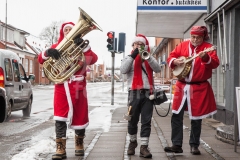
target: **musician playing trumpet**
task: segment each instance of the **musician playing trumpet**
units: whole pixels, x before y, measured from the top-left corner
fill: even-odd
[[[128,131],[130,138],[130,142],[128,148],[127,155],[135,155],[135,149],[138,145],[137,140],[137,135],[139,118],[141,115],[141,131],[140,135],[141,139],[140,156],[146,158],[151,158],[152,156],[148,148],[149,139],[151,130],[151,120],[153,112],[153,101],[149,99],[149,95],[153,92],[154,88],[153,79],[153,71],[157,73],[160,72],[160,66],[154,57],[149,55],[150,50],[148,41],[146,37],[142,34],[138,34],[133,40],[132,45],[133,49],[130,55],[125,57],[122,61],[121,65],[120,70],[123,74],[127,74],[127,78],[129,91],[129,100],[128,105],[133,107],[130,111],[131,119],[128,123]]]
[[[167,62],[170,68],[175,68],[176,66],[180,66],[184,64],[183,60],[179,57],[183,56],[186,57],[192,57],[198,54],[198,57],[191,61],[191,69],[188,75],[182,79],[177,80],[172,107],[172,112],[171,123],[172,131],[171,138],[173,146],[169,147],[165,147],[164,150],[167,152],[182,153],[183,133],[183,122],[184,110],[188,110],[189,116],[191,120],[191,130],[189,144],[191,149],[190,151],[193,155],[197,155],[202,154],[198,148],[200,144],[201,127],[202,119],[214,114],[217,112],[215,99],[212,88],[208,80],[212,75],[212,70],[219,66],[219,60],[217,54],[215,50],[208,52],[202,52],[207,48],[213,47],[211,43],[206,42],[209,38],[207,28],[204,26],[193,26],[190,31],[190,40],[182,42],[171,52],[167,60]]]

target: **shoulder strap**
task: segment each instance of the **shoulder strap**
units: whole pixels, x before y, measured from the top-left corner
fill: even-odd
[[[142,65],[141,67],[142,69],[148,78],[148,75],[146,71],[143,67]]]

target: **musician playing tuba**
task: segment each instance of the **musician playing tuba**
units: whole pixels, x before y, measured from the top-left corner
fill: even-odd
[[[55,84],[54,97],[54,114],[56,137],[56,154],[52,155],[52,159],[62,159],[66,158],[66,134],[67,126],[66,121],[70,118],[70,122],[69,127],[75,130],[75,156],[83,156],[84,154],[83,138],[85,137],[85,128],[89,125],[88,112],[88,106],[86,86],[86,66],[91,65],[97,62],[98,57],[91,49],[90,45],[84,46],[84,40],[81,38],[81,34],[74,39],[74,43],[81,46],[79,47],[84,47],[83,52],[85,59],[85,61],[78,60],[82,67],[73,75],[69,79],[63,83]],[[57,43],[52,45],[49,49],[39,54],[38,59],[39,63],[42,64],[50,57],[57,60],[62,57],[59,52],[56,48],[58,45],[66,36],[72,29],[75,24],[71,22],[67,22],[62,24],[60,31],[60,36]],[[72,112],[71,113],[69,118],[68,113]]]
[[[201,127],[202,119],[214,114],[217,112],[215,99],[212,88],[208,80],[212,75],[212,70],[219,66],[219,60],[216,51],[214,50],[210,52],[200,52],[208,48],[212,47],[212,44],[206,42],[209,38],[207,28],[204,26],[193,26],[190,31],[190,40],[180,43],[170,54],[167,60],[168,64],[170,68],[173,68],[184,63],[178,58],[182,56],[187,57],[192,57],[199,53],[199,56],[192,61],[192,66],[188,76],[183,79],[177,81],[176,86],[176,90],[174,96],[172,107],[172,114],[171,123],[172,131],[171,138],[173,146],[169,147],[165,147],[164,150],[167,152],[182,153],[183,131],[183,122],[184,110],[188,110],[191,121],[191,126],[190,139],[189,143],[191,150],[191,154],[196,155],[202,154],[198,148],[200,144]]]

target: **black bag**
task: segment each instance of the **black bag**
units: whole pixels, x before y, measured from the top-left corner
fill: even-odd
[[[158,91],[154,91],[154,103],[155,105],[159,105],[167,101],[168,99],[165,93],[165,91],[161,90],[156,90]]]

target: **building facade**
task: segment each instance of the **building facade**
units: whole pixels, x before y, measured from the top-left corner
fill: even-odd
[[[19,29],[11,25],[7,25],[4,23],[0,21],[0,48],[10,50],[16,53],[20,58],[22,64],[28,77],[29,74],[34,74],[35,65],[34,60],[36,56],[36,54],[27,44],[26,40],[26,36],[29,36],[29,33],[25,31]]]
[[[217,53],[221,63],[219,67],[213,71],[213,76],[209,81],[211,82],[217,104],[218,113],[213,116],[213,118],[229,125],[236,123],[237,112],[235,87],[240,85],[239,69],[240,37],[240,21],[239,17],[240,13],[240,0],[195,0],[173,1],[174,0],[164,1],[170,4],[160,3],[163,1],[157,1],[153,0],[147,1],[138,0],[136,29],[137,28],[136,34],[141,33],[151,37],[156,37],[156,50],[154,53],[161,64],[165,67],[164,72],[165,72],[164,77],[168,79],[174,78],[172,72],[165,63],[165,61],[169,55],[169,54],[175,47],[177,45],[186,39],[190,38],[190,28],[195,25],[204,25],[208,27],[210,38],[210,43],[211,43],[217,46]]]

